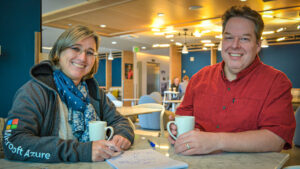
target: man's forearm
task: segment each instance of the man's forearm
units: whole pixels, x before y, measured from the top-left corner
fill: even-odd
[[[232,152],[258,152],[281,151],[284,145],[285,141],[280,137],[272,132],[268,130],[255,130],[253,131],[248,131],[236,133],[217,133],[215,134],[219,134],[219,141],[218,148],[223,151]]]

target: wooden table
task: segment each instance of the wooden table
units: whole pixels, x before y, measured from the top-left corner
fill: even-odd
[[[136,135],[134,144],[130,150],[145,149],[151,148],[150,147],[147,141],[149,139],[156,144],[155,150],[170,157],[170,158],[188,163],[190,169],[277,169],[281,168],[288,159],[289,155],[285,153],[269,152],[271,153],[225,153],[210,155],[186,156],[175,154],[173,146],[169,145],[167,138],[163,137],[148,137]],[[23,169],[82,169],[94,169],[98,168],[105,169],[113,169],[108,163],[104,162],[90,162],[82,163],[84,162],[74,163],[41,163],[21,162],[9,161],[1,158],[0,163],[0,168],[18,169],[22,168]]]
[[[160,112],[161,110],[162,109],[148,108],[144,108],[136,106],[131,106],[133,107],[117,107],[117,111],[122,115],[126,117],[129,121],[129,122],[134,130],[135,130],[135,126],[134,124],[129,117],[130,116],[144,114],[156,112]]]

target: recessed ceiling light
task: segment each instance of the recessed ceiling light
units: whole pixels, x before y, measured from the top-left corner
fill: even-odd
[[[105,24],[101,24],[100,26],[101,28],[105,28],[107,26]]]
[[[281,38],[276,39],[276,41],[281,41],[285,40],[285,37],[281,37]]]
[[[70,24],[69,22],[68,26],[72,26],[71,22]]]
[[[300,25],[298,25],[297,27],[298,31],[300,29]]]
[[[157,13],[157,16],[164,16],[164,13]]]
[[[190,5],[189,10],[197,10],[202,8],[202,6],[191,6]]]
[[[174,39],[170,39],[171,42],[174,42]]]
[[[143,49],[146,49],[146,47],[144,46],[140,47]]]
[[[211,40],[201,40],[201,43],[211,43]]]
[[[286,29],[287,28],[280,28],[276,30],[276,32],[280,32]]]
[[[113,41],[112,44],[117,44],[117,42],[115,41]]]
[[[242,2],[248,1],[246,0],[239,0]]]
[[[273,34],[275,32],[273,31],[265,31],[261,34],[265,35],[268,34]]]

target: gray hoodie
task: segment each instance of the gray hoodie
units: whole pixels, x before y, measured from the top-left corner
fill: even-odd
[[[75,140],[63,140],[59,138],[59,125],[60,121],[57,90],[53,78],[53,63],[49,61],[46,61],[34,66],[31,70],[32,79],[22,86],[16,93],[12,107],[8,114],[7,121],[3,131],[3,146],[6,159],[27,161],[44,162],[53,162],[70,161],[74,162],[79,161],[91,161],[92,147],[92,142],[82,143]],[[103,91],[99,89],[98,85],[95,79],[94,78],[86,80],[88,86],[90,101],[102,121],[107,121],[107,125],[114,127],[114,133],[125,137],[133,143],[134,137],[133,131],[129,124],[128,120],[118,113],[110,100],[108,99]]]

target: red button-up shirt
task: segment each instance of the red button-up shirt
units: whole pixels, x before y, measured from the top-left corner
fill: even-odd
[[[268,129],[282,138],[287,142],[284,148],[291,148],[292,141],[296,124],[291,102],[292,98],[290,90],[292,86],[290,81],[285,74],[277,70],[270,66],[263,64],[257,56],[252,64],[237,75],[237,79],[230,82],[226,78],[223,70],[224,62],[219,63],[215,65],[205,67],[195,74],[191,79],[187,87],[183,102],[177,109],[176,114],[181,115],[191,115],[195,116],[195,126],[205,131],[212,132],[239,132],[251,130]]]

